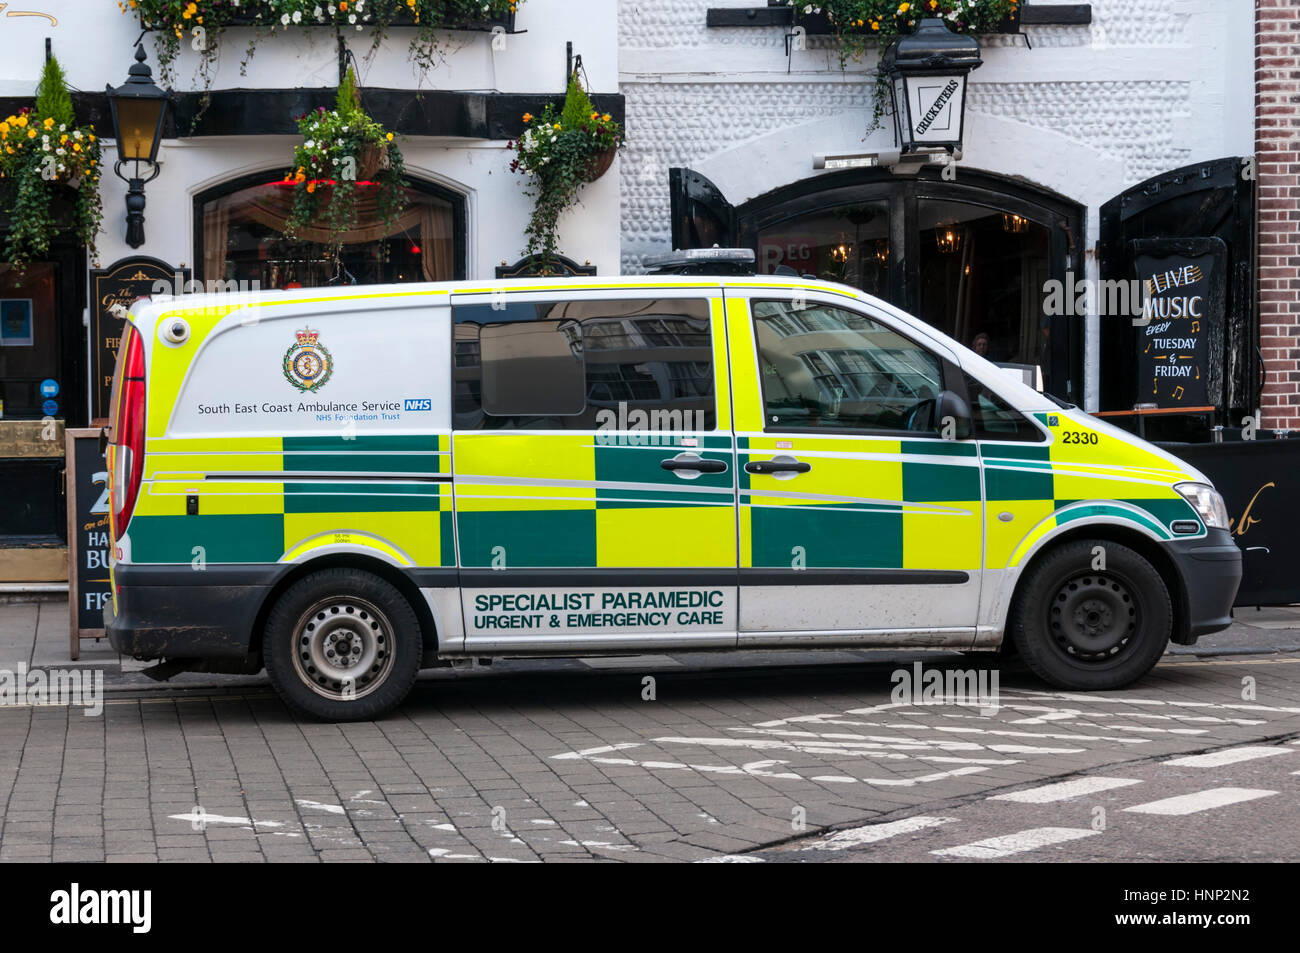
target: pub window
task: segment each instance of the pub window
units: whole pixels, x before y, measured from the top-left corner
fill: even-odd
[[[432,184],[413,181],[406,191],[407,207],[394,223],[385,222],[378,213],[377,190],[366,183],[357,184],[357,221],[336,240],[325,227],[306,227],[292,240],[283,233],[293,200],[293,185],[262,176],[231,182],[199,196],[195,206],[203,281],[241,282],[239,287],[264,289],[326,286],[333,284],[368,284],[458,280],[465,277],[465,204],[462,196]]]
[[[647,411],[647,425],[659,420],[662,429],[711,430],[716,428],[716,406],[709,310],[707,301],[675,300],[593,300],[460,306],[454,308],[454,404],[457,429],[523,429],[596,430],[611,418],[626,422],[635,410]]]
[[[935,355],[892,330],[864,316],[828,305],[814,304],[800,309],[791,302],[757,302],[753,305],[763,393],[766,430],[773,431],[820,429],[935,433],[934,408],[944,380],[941,362]]]

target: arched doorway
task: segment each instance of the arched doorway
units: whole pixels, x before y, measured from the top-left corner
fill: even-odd
[[[384,226],[364,195],[358,196],[358,226],[343,235],[337,253],[325,230],[303,229],[296,240],[284,236],[283,226],[292,204],[292,188],[272,173],[261,173],[226,182],[195,197],[196,277],[206,283],[218,280],[257,288],[315,287],[336,283],[373,284],[464,279],[466,272],[466,205],[464,196],[432,183],[409,179],[407,210],[393,227]]]
[[[1083,398],[1083,328],[1080,319],[1045,315],[1043,285],[1053,279],[1064,282],[1068,271],[1082,276],[1083,208],[1059,196],[1012,179],[960,168],[954,181],[945,181],[937,170],[927,169],[908,177],[880,169],[849,170],[805,179],[732,207],[708,180],[689,170],[673,170],[673,243],[678,247],[732,243],[755,250],[759,273],[770,274],[784,268],[856,286],[914,314],[996,362],[1024,367],[1032,380],[1040,371],[1045,390],[1080,404]]]

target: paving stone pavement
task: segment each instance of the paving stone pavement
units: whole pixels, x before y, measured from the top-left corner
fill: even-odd
[[[425,676],[401,711],[380,722],[332,725],[297,720],[262,686],[110,690],[100,716],[60,707],[0,707],[0,861],[643,861],[863,859],[979,860],[1006,848],[1006,842],[974,847],[963,857],[932,852],[1041,830],[1091,830],[1081,806],[1107,808],[1114,836],[1035,834],[1010,842],[1021,860],[1078,849],[1081,857],[1171,857],[1188,847],[1156,830],[1167,815],[1126,812],[1127,807],[1165,797],[1165,779],[1192,772],[1193,781],[1167,787],[1169,796],[1226,788],[1275,792],[1194,813],[1182,824],[1221,856],[1295,857],[1300,851],[1294,829],[1235,823],[1243,811],[1295,817],[1297,776],[1278,773],[1286,756],[1202,769],[1170,767],[1167,759],[1209,751],[1287,744],[1300,736],[1300,656],[1170,657],[1131,690],[1090,695],[1053,691],[1012,665],[998,672],[997,710],[978,698],[940,705],[925,697],[891,700],[896,671],[993,675],[985,660],[949,655],[900,655],[869,662],[854,653],[830,654],[819,664],[803,653],[793,657],[735,654],[708,662],[688,656],[623,660],[621,667],[532,662]],[[1086,794],[1063,818],[1047,803],[989,800],[989,796],[1065,780],[1111,775],[1140,783]],[[942,825],[854,846],[852,850],[794,852],[842,829],[952,814]],[[1144,840],[1124,840],[1140,824],[1154,832]]]

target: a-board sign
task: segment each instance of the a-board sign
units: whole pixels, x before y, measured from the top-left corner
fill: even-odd
[[[100,429],[66,429],[66,494],[68,521],[70,640],[71,659],[78,659],[80,638],[103,638],[103,607],[110,600],[109,560],[111,545],[109,522],[109,495],[107,465],[99,447]]]
[[[1138,327],[1138,401],[1164,408],[1222,406],[1227,247],[1219,238],[1190,239],[1142,239],[1133,242],[1133,263],[1142,291],[1143,312]]]
[[[155,282],[165,281],[170,294],[181,294],[190,281],[191,272],[187,269],[178,269],[160,260],[145,256],[133,256],[120,260],[103,270],[92,270],[90,274],[91,294],[90,400],[92,421],[104,421],[108,418],[113,374],[124,321],[112,313],[115,305],[128,307],[138,298],[151,295],[155,290]]]

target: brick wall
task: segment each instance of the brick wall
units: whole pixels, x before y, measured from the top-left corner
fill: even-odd
[[[1267,372],[1262,405],[1262,426],[1269,428],[1300,429],[1300,0],[1256,0],[1256,146],[1259,198],[1259,265],[1260,343]]]

